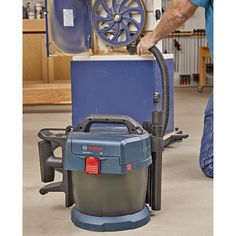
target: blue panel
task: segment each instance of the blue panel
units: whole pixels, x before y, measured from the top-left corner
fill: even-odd
[[[151,113],[154,108],[153,99],[153,93],[156,91],[162,92],[160,73],[155,61],[147,60],[140,61],[136,60],[137,61],[73,61],[71,64],[72,100],[72,121],[74,126],[90,114],[118,114],[127,115],[135,119],[141,124],[145,121],[151,121]],[[170,132],[174,130],[174,115],[173,70],[173,61],[171,58],[167,63],[169,70],[171,90],[170,95],[171,99],[170,116],[167,130]],[[161,103],[157,106],[161,109]]]
[[[91,46],[91,24],[90,17],[91,11],[90,0],[46,0],[47,6],[48,15],[46,19],[48,25],[50,26],[46,28],[51,32],[47,32],[48,36],[49,44],[49,48],[50,54],[58,53],[56,51],[65,53],[70,54],[75,54],[83,52],[88,50]]]

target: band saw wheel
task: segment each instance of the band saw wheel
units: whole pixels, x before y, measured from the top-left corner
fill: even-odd
[[[145,23],[145,8],[142,0],[97,0],[94,5],[93,10],[93,23],[94,29],[97,35],[110,46],[119,47],[127,46],[138,38],[142,33]]]

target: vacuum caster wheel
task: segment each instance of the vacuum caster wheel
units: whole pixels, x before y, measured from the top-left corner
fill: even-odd
[[[203,87],[199,86],[198,88],[198,92],[201,93],[202,93],[203,89]]]

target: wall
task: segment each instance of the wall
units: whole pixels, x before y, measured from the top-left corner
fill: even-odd
[[[44,5],[44,2],[46,1],[42,0],[23,0],[23,4],[25,7],[28,2],[32,3],[31,6],[31,8],[33,8],[35,3],[40,3]]]
[[[202,8],[198,8],[193,17],[190,18],[185,24],[185,28],[184,30],[190,31],[194,29],[201,29],[205,27],[204,13],[204,9]],[[26,5],[27,2],[31,2],[32,4],[31,6],[38,2],[44,4],[44,0],[23,0],[23,5]],[[144,4],[146,4],[149,6],[148,9],[153,8],[153,0],[143,0]],[[165,9],[168,4],[169,4],[170,0],[163,0],[162,3],[162,4]]]
[[[192,31],[194,29],[204,29],[205,27],[205,16],[204,9],[199,7],[196,11],[194,15],[185,23],[185,30],[188,31]]]
[[[189,19],[188,20],[185,24],[184,30],[187,31],[192,31],[194,29],[201,29],[205,28],[205,22],[204,9],[200,7],[196,10],[196,11],[194,15]],[[171,1],[172,0],[162,0],[162,6],[165,10],[167,8]]]

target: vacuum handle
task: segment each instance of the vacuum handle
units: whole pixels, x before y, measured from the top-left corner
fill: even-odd
[[[74,131],[83,132],[89,132],[92,125],[93,124],[99,123],[112,124],[122,124],[126,126],[130,134],[142,134],[145,132],[141,125],[136,121],[130,117],[129,116],[121,115],[104,115],[94,114],[96,115],[91,115],[84,120],[75,127]]]

